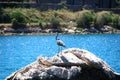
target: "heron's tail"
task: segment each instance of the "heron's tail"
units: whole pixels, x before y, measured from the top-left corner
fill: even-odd
[[[68,48],[64,45],[63,46],[64,48]]]

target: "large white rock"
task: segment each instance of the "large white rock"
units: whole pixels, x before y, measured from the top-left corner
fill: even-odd
[[[64,50],[58,54],[54,56],[49,58],[39,57],[38,58],[34,63],[30,64],[22,69],[21,69],[7,77],[6,80],[27,80],[25,79],[30,80],[28,79],[33,80],[120,80],[120,74],[116,73],[108,64],[90,52],[89,51],[77,48],[69,48],[71,49]]]

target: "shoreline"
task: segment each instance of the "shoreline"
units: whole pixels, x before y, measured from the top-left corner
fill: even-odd
[[[58,32],[47,33],[49,32],[44,33],[40,32],[36,32],[26,33],[11,33],[13,32],[9,33],[0,34],[0,36],[12,36],[19,35],[17,36],[29,35],[27,36],[32,35],[49,35],[56,34]],[[60,32],[60,34],[84,34],[82,35],[87,34],[120,34],[120,30],[116,31],[118,32],[112,32],[114,33],[108,32],[102,32],[104,33],[98,32],[93,33],[91,32],[84,32],[74,33],[76,32],[72,33],[70,32],[64,33],[66,32]]]
[[[14,29],[10,27],[8,27],[0,28],[0,36],[5,36],[20,35],[45,35],[52,34],[56,34],[57,32],[63,34],[120,34],[120,30],[118,29],[107,26],[104,27],[99,30],[93,27],[89,28],[84,28],[80,30],[78,29],[80,28],[75,27],[68,29],[70,28],[60,29],[54,29],[52,28],[48,29],[50,28],[46,29],[42,29],[38,26],[37,26],[33,28],[29,27],[31,28],[27,27],[29,28]]]

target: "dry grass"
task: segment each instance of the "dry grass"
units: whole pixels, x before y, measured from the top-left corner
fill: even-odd
[[[112,20],[112,13],[108,11],[103,11],[96,13],[97,19],[96,18],[96,23],[99,25],[109,24]]]
[[[12,25],[11,23],[4,23],[6,24],[2,23],[1,22],[0,27],[10,28]]]
[[[88,23],[92,23],[94,24],[95,22],[93,21],[96,20],[96,24],[97,23],[102,24],[106,23],[105,22],[104,19],[105,21],[104,15],[112,15],[110,16],[109,16],[108,20],[110,20],[110,19],[114,22],[118,22],[116,21],[119,17],[119,23],[120,25],[120,16],[107,11],[103,11],[95,13],[94,11],[88,10],[84,10],[76,12],[73,12],[65,9],[57,10],[53,10],[41,11],[36,10],[38,9],[29,8],[31,9],[25,8],[6,8],[4,9],[5,13],[6,13],[10,15],[14,12],[19,11],[23,14],[31,25],[39,25],[39,23],[43,23],[41,24],[44,25],[44,26],[50,24],[50,21],[52,17],[56,17],[59,18],[60,22],[60,24],[63,24],[61,25],[69,27],[71,28],[77,25],[77,22],[76,22],[78,18],[82,17],[84,18],[81,18],[81,21],[84,21],[86,19],[91,17],[91,15],[94,20],[87,20],[90,22]],[[69,21],[75,21],[71,24],[68,24]],[[88,14],[86,18],[83,17],[85,14]],[[10,26],[12,25],[4,24],[6,26]],[[82,23],[86,24],[86,21],[85,23],[83,22]],[[2,23],[1,25],[3,25]],[[110,18],[111,17],[113,18]]]

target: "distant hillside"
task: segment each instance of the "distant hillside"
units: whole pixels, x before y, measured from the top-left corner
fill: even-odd
[[[51,32],[62,31],[69,32],[67,31],[74,32],[74,31],[81,32],[101,32],[114,32],[114,30],[116,30],[120,29],[120,15],[109,11],[102,11],[96,12],[93,10],[83,10],[74,12],[67,9],[54,10],[40,11],[34,8],[29,8],[31,9],[25,8],[1,8],[0,11],[0,33],[9,32],[17,33],[20,32],[24,32],[29,33],[34,32]],[[47,30],[48,31],[45,31],[43,30]]]
[[[118,8],[120,8],[120,0],[10,0],[12,1],[6,0],[1,0],[0,3],[0,7],[4,7],[2,8],[9,7],[18,7],[31,8],[35,8],[41,10],[55,9],[53,10],[60,9],[66,7],[68,9],[75,11],[82,10],[83,8],[86,9],[92,9],[96,10],[97,8],[97,10],[102,9],[102,10],[106,9],[113,10],[113,8],[117,8],[115,10],[117,10],[117,9],[119,10]]]

